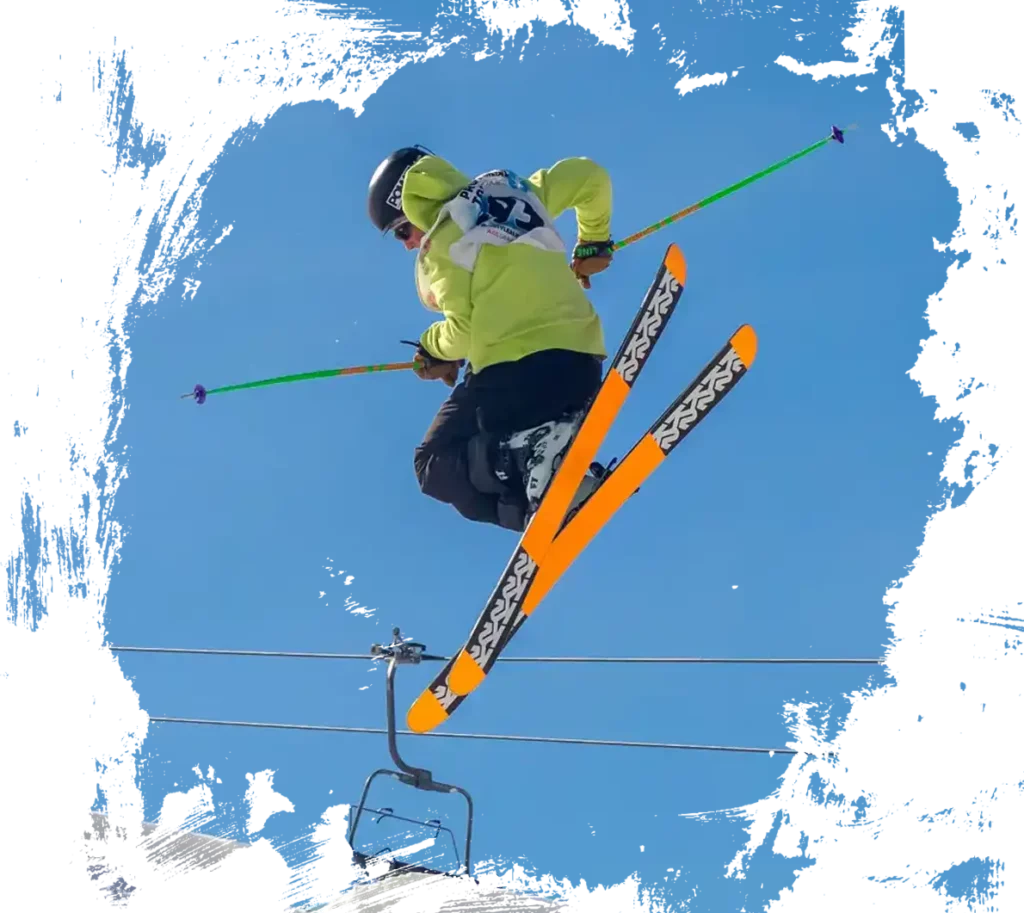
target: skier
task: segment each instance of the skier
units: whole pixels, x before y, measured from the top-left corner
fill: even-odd
[[[392,233],[409,250],[417,251],[415,275],[420,302],[443,318],[429,326],[415,345],[416,375],[425,380],[439,380],[454,388],[414,453],[414,467],[421,490],[470,519],[522,532],[572,439],[587,406],[600,385],[605,351],[601,322],[582,289],[590,289],[590,278],[610,265],[611,182],[605,170],[587,158],[566,158],[524,180],[508,170],[491,171],[472,179],[421,146],[401,148],[379,164],[368,186],[369,219],[383,234]],[[579,241],[567,266],[564,245],[553,220],[569,208],[575,208]],[[597,478],[590,473],[581,485],[571,506],[576,506],[596,487]]]

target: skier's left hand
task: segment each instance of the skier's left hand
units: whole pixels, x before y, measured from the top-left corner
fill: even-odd
[[[442,380],[448,387],[454,387],[458,380],[459,369],[464,364],[464,360],[452,361],[445,361],[436,359],[424,352],[417,352],[413,359],[415,364],[413,371],[420,379],[431,380]]]
[[[591,286],[590,277],[608,268],[612,261],[613,249],[613,243],[610,239],[602,241],[579,241],[574,249],[570,267],[583,288],[588,290]]]
[[[446,361],[435,357],[428,352],[421,342],[409,340],[399,340],[404,344],[413,346],[416,350],[413,360],[414,364],[413,370],[417,377],[426,380],[432,380],[441,379],[448,387],[454,387],[458,380],[459,369],[465,365],[465,359]]]

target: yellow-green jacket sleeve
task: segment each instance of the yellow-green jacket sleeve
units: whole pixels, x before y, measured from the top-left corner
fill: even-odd
[[[578,239],[595,241],[609,239],[612,210],[612,187],[610,177],[604,168],[588,158],[576,157],[561,160],[550,168],[537,171],[528,179],[541,201],[554,219],[569,208],[576,209]]]

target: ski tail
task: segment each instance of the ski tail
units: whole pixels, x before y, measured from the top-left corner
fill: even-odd
[[[654,279],[570,447],[552,479],[463,649],[447,663],[407,712],[407,725],[415,732],[431,731],[447,719],[464,698],[484,680],[517,617],[539,566],[559,532],[574,495],[682,295],[686,277],[686,260],[675,243],[669,245]]]
[[[754,361],[757,351],[757,337],[752,327],[743,325],[633,447],[624,459],[614,467],[561,531],[546,556],[522,605],[522,615],[527,618],[578,556],[616,512],[692,430],[725,396],[739,381]]]

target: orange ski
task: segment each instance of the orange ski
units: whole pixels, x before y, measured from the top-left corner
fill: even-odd
[[[535,576],[565,520],[565,516],[576,491],[683,292],[686,276],[686,261],[677,245],[671,244],[667,250],[657,274],[625,338],[562,463],[555,474],[463,649],[452,658],[408,710],[407,725],[415,732],[428,732],[446,720],[465,696],[484,680],[517,618]]]

